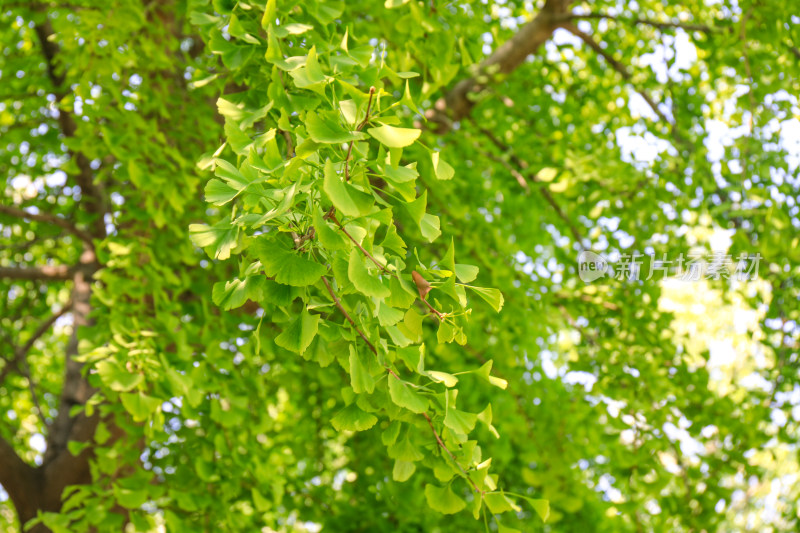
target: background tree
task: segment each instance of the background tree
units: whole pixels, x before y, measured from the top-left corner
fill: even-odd
[[[7,496],[0,512],[5,527],[36,531],[199,530],[464,531],[706,531],[730,528],[797,528],[797,479],[789,476],[798,424],[797,148],[798,20],[786,2],[475,2],[291,2],[114,0],[109,2],[4,2],[0,7],[0,165],[6,177],[0,208],[3,360],[0,365],[0,482]],[[761,254],[757,283],[709,282],[683,298],[710,306],[699,327],[678,305],[682,293],[667,284],[603,278],[587,285],[577,277],[577,252],[680,254],[706,249],[721,235],[730,235],[727,254]],[[737,344],[738,365],[721,376],[709,350],[717,317]],[[745,330],[733,328],[736,309],[753,311]],[[761,490],[779,478],[782,489]]]

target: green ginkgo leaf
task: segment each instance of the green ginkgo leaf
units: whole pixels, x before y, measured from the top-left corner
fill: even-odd
[[[261,262],[266,274],[281,284],[300,287],[315,284],[326,271],[326,267],[301,255],[301,252],[292,249],[276,241],[272,235],[265,235],[258,238],[252,248]]]
[[[347,430],[348,431],[364,431],[374,426],[377,421],[377,417],[360,409],[354,402],[338,412],[331,420],[332,425],[339,431]]]
[[[391,295],[391,291],[381,280],[376,273],[370,272],[365,265],[365,261],[364,257],[359,249],[353,248],[350,255],[348,267],[348,277],[358,291],[369,297],[381,298],[385,298]]]
[[[303,311],[297,319],[290,324],[291,325],[275,338],[275,342],[277,345],[299,354],[303,354],[313,340],[317,333],[320,316]]]
[[[318,143],[337,144],[358,140],[365,138],[364,134],[360,132],[347,130],[339,124],[335,117],[309,112],[306,117],[306,127],[309,135],[312,140]]]
[[[388,387],[392,401],[399,406],[418,414],[424,413],[428,408],[428,400],[421,394],[412,389],[408,384],[393,376],[388,376]]]
[[[459,512],[466,507],[465,501],[453,493],[449,485],[444,488],[429,484],[425,485],[425,495],[429,506],[433,509],[444,514],[454,514]]]
[[[388,125],[381,125],[383,126],[367,129],[368,133],[384,145],[393,148],[402,148],[410,145],[420,137],[421,130],[413,128],[400,128]]]

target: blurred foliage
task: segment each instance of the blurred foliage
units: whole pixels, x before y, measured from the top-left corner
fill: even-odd
[[[100,266],[92,281],[91,322],[77,329],[78,351],[94,395],[76,411],[102,415],[91,441],[70,443],[74,455],[87,446],[93,451],[91,483],[66,489],[61,510],[38,518],[52,531],[148,531],[163,527],[168,531],[599,531],[788,531],[797,530],[798,340],[798,156],[798,115],[800,21],[787,1],[592,2],[493,2],[192,0],[168,2],[74,1],[0,3],[0,166],[5,206],[52,215],[79,229],[105,227],[91,242]],[[31,346],[21,367],[14,352],[70,300],[71,281],[4,279],[0,327],[6,346],[0,368],[0,435],[32,466],[47,460],[43,445],[57,415],[73,323],[68,312]],[[677,255],[709,251],[719,235],[726,235],[724,254],[760,254],[759,281],[741,284],[724,278],[693,285],[602,278],[587,284],[578,277],[578,251]],[[75,266],[88,245],[56,224],[2,212],[0,268]],[[508,75],[478,66],[536,16],[545,21],[551,39]],[[430,119],[459,80],[476,79],[470,116],[443,130]],[[105,202],[99,215],[75,180],[88,172]],[[0,502],[0,524],[18,528],[9,500]],[[49,26],[56,55],[45,55],[40,30]]]

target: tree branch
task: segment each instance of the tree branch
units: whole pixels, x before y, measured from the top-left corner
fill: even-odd
[[[473,480],[469,477],[467,473],[457,460],[453,453],[449,449],[443,441],[436,430],[428,414],[426,413],[422,413],[435,437],[438,444],[448,455],[459,469],[464,477],[470,484],[477,493],[483,495],[483,491],[479,489]]]
[[[71,266],[60,265],[56,266],[28,267],[0,267],[0,279],[20,280],[41,281],[66,281],[72,279],[79,267]]]
[[[571,13],[558,17],[560,21],[567,22],[574,20],[587,19],[603,19],[635,25],[645,25],[654,27],[659,29],[674,28],[678,28],[692,32],[712,33],[714,31],[710,26],[699,24],[689,24],[679,21],[667,21],[663,22],[650,19],[640,18],[627,18],[601,13]]]
[[[92,245],[92,237],[86,232],[78,228],[65,219],[51,214],[37,214],[18,208],[11,206],[6,206],[0,205],[0,214],[4,214],[13,217],[34,221],[48,223],[60,227],[73,234],[88,244]]]
[[[599,43],[593,39],[590,35],[582,31],[576,26],[570,23],[562,24],[562,27],[573,34],[578,37],[600,56],[617,72],[628,82],[633,86],[631,74],[625,66],[614,58],[611,54],[601,47]],[[666,116],[659,108],[655,102],[648,94],[643,91],[639,90],[634,86],[634,90],[646,101],[649,106],[658,117],[665,122],[670,123],[669,119]]]
[[[381,263],[376,259],[353,237],[347,231],[343,225],[337,218],[333,213],[329,218],[333,221],[348,238],[355,244],[357,248],[379,268],[383,272],[387,271],[387,267]]]
[[[14,448],[7,440],[0,436],[0,484],[5,489],[16,508],[19,508],[29,492],[25,489],[30,485],[30,481],[34,474],[34,469],[19,457]]]
[[[434,129],[438,133],[445,133],[452,129],[452,124],[468,116],[475,104],[473,95],[483,90],[487,83],[487,79],[509,74],[519,67],[529,55],[533,53],[546,41],[550,38],[554,30],[559,27],[559,17],[565,13],[570,0],[547,0],[542,10],[510,39],[504,43],[489,57],[480,63],[473,75],[459,82],[426,113],[426,117],[436,125]]]

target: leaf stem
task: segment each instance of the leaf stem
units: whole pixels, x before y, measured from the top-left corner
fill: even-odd
[[[367,107],[365,117],[361,123],[357,126],[356,131],[360,131],[369,121],[372,102],[375,91],[375,87],[371,86],[369,92],[369,98]],[[349,168],[348,163],[351,157],[354,141],[352,139],[349,144],[346,156],[344,161],[344,165],[345,181],[349,181]]]

